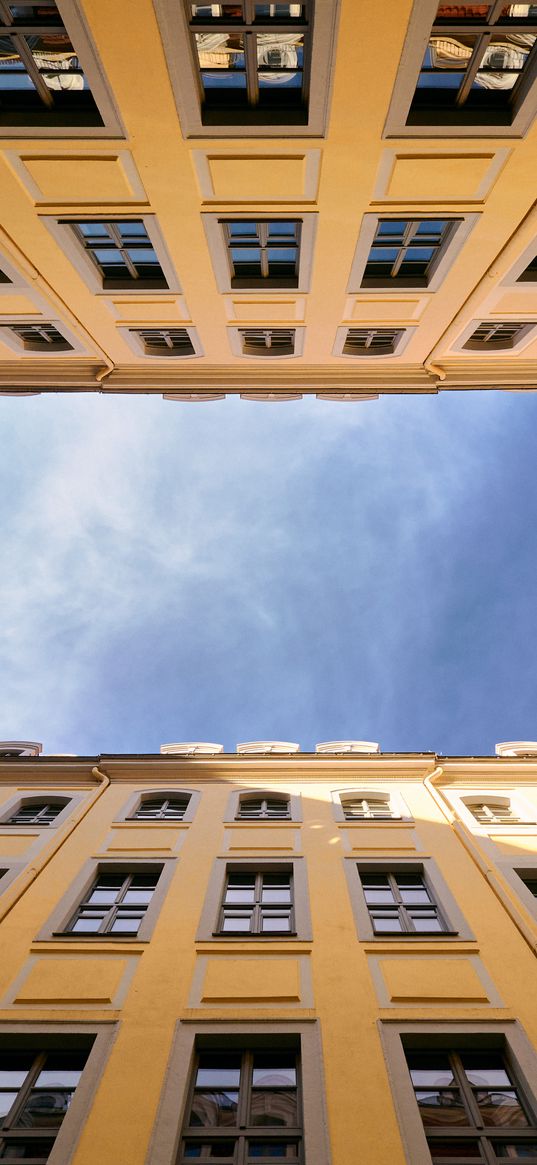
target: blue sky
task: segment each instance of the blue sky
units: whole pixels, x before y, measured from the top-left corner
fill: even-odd
[[[271,405],[231,399],[193,406],[152,397],[54,396],[0,400],[3,419],[0,479],[3,567],[0,578],[0,739],[40,739],[46,752],[157,752],[162,742],[199,739],[220,742],[232,751],[239,740],[275,738],[299,742],[304,751],[327,739],[359,738],[379,741],[383,750],[493,753],[495,741],[537,737],[535,628],[536,622],[537,394],[451,392],[435,397],[395,397],[358,405],[305,400]]]

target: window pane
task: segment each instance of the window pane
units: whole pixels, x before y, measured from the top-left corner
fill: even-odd
[[[429,1145],[434,1163],[451,1159],[459,1160],[459,1159],[483,1161],[478,1142],[476,1141],[457,1140],[457,1139],[442,1141],[433,1140],[429,1141]]]
[[[461,1096],[457,1089],[445,1090],[416,1091],[416,1096],[424,1126],[435,1126],[468,1125],[469,1119],[466,1113]]]
[[[223,920],[222,927],[222,932],[249,932],[251,928],[251,920],[252,916],[250,912],[249,914],[239,915],[226,915]]]
[[[290,931],[290,918],[289,914],[269,915],[263,913],[262,920],[262,932],[273,932]]]
[[[193,1101],[190,1120],[191,1125],[208,1127],[215,1126],[234,1126],[237,1122],[238,1100],[239,1095],[238,1091],[212,1091],[196,1092]]]
[[[483,1094],[476,1089],[474,1092],[484,1124],[505,1127],[524,1127],[528,1125],[528,1121],[522,1109],[515,1091],[490,1092]]]
[[[88,899],[89,904],[94,905],[104,905],[111,906],[115,904],[118,896],[118,890],[112,889],[94,889],[91,893]]]
[[[265,904],[291,904],[291,892],[290,887],[283,887],[279,889],[273,888],[267,888],[263,887],[262,894],[262,902]]]
[[[282,1090],[272,1090],[264,1089],[253,1091],[251,1099],[250,1122],[253,1126],[281,1126],[294,1127],[297,1123],[297,1102],[296,1093]]]
[[[119,932],[124,933],[137,934],[142,920],[143,914],[136,915],[134,914],[130,916],[119,914],[108,929],[109,933],[115,933]]]
[[[296,1142],[273,1141],[264,1142],[260,1141],[250,1141],[248,1145],[248,1158],[257,1160],[265,1158],[270,1159],[283,1159],[289,1161],[298,1161],[298,1146]]]
[[[146,905],[150,903],[154,892],[152,889],[145,890],[141,889],[131,888],[125,894],[122,900],[122,902],[128,905]]]
[[[32,1090],[16,1123],[17,1127],[55,1128],[60,1126],[69,1106],[71,1099],[71,1092],[55,1090],[48,1092],[40,1092]]]
[[[85,916],[78,918],[71,927],[71,932],[79,932],[94,933],[98,932],[105,915],[102,914],[89,917]]]
[[[256,1052],[254,1056],[253,1079],[253,1085],[259,1087],[273,1087],[280,1086],[285,1087],[296,1086],[296,1074],[295,1054]]]
[[[187,1158],[208,1158],[213,1161],[222,1159],[227,1160],[234,1157],[236,1141],[220,1140],[212,1143],[195,1141],[193,1142],[185,1142],[183,1152],[183,1156]]]
[[[0,1092],[0,1116],[3,1117],[7,1115],[16,1099],[18,1094],[17,1092],[6,1092]]]
[[[25,1141],[8,1139],[4,1141],[2,1149],[0,1151],[0,1159],[5,1160],[6,1158],[18,1160],[27,1160],[30,1158],[36,1161],[46,1163],[52,1150],[54,1144],[53,1140],[44,1141],[40,1139],[31,1138]]]
[[[399,887],[402,900],[405,904],[410,906],[413,905],[430,903],[430,898],[425,887],[414,889]]]
[[[461,1060],[468,1080],[474,1085],[498,1087],[512,1087],[512,1082],[507,1072],[502,1054],[498,1051],[484,1049],[480,1051],[461,1051]]]
[[[493,1149],[497,1157],[502,1159],[507,1158],[518,1160],[523,1160],[533,1156],[537,1157],[537,1140],[529,1142],[528,1141],[520,1142],[492,1142]]]
[[[411,916],[414,928],[417,932],[432,933],[442,932],[444,929],[438,917],[432,913],[428,915],[411,912]]]
[[[394,902],[394,896],[391,889],[388,887],[385,889],[370,889],[368,888],[364,889],[364,895],[368,905],[392,905]]]
[[[239,1088],[240,1076],[241,1058],[240,1054],[234,1054],[204,1053],[201,1057],[196,1077],[196,1085],[206,1087]]]
[[[408,1051],[406,1055],[412,1081],[415,1086],[434,1087],[449,1085],[453,1082],[454,1077],[449,1062],[447,1053],[440,1051],[432,1053]]]

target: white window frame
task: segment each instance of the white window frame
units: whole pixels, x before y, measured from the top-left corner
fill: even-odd
[[[161,359],[165,362],[184,361],[190,361],[205,356],[197,330],[193,326],[178,322],[171,324],[140,324],[139,327],[131,325],[118,327],[118,331],[135,355],[149,361],[154,362]],[[143,339],[138,334],[138,330],[148,330],[152,328],[159,330],[184,329],[188,334],[194,349],[193,353],[189,355],[183,355],[175,353],[165,356],[147,353]]]
[[[412,822],[413,818],[399,790],[386,786],[378,787],[362,785],[356,785],[335,790],[331,793],[334,809],[334,815],[337,821],[349,826],[372,826],[383,827],[391,823]],[[374,818],[354,819],[346,818],[342,801],[346,798],[356,800],[380,797],[388,797],[392,816],[388,818]]]
[[[376,361],[381,360],[393,360],[400,356],[412,337],[417,331],[416,327],[394,324],[392,328],[385,324],[375,324],[356,322],[338,327],[332,355],[347,360],[358,362],[370,360]],[[362,353],[352,354],[343,352],[349,330],[356,328],[363,330],[400,330],[402,334],[396,342],[393,353],[378,353],[366,351]]]
[[[232,293],[234,297],[244,295],[251,296],[253,291],[258,294],[282,296],[282,292],[293,294],[309,291],[312,271],[314,246],[318,216],[316,212],[302,212],[291,209],[286,213],[273,214],[269,213],[237,211],[233,210],[227,212],[213,213],[202,213],[202,220],[213,265],[217,288],[220,293]],[[256,283],[250,287],[232,287],[232,277],[222,223],[232,221],[279,221],[301,221],[299,272],[297,286],[291,289],[281,285],[272,284],[267,280],[266,286],[259,287]]]
[[[303,355],[306,327],[295,326],[285,327],[278,325],[261,325],[255,326],[247,324],[241,327],[227,327],[230,347],[233,355],[245,360],[259,360],[275,362],[294,359]],[[276,331],[280,330],[293,331],[294,335],[294,350],[292,354],[282,355],[266,355],[246,353],[243,350],[243,337],[241,333],[246,330],[258,332],[265,330]]]
[[[166,246],[164,238],[155,215],[144,213],[122,212],[112,208],[106,214],[100,206],[98,212],[84,211],[62,215],[40,214],[40,220],[47,228],[60,248],[93,294],[106,297],[140,296],[144,298],[165,295],[169,296],[170,292],[181,293],[181,287]],[[142,221],[157,256],[168,286],[164,288],[138,288],[133,280],[133,287],[104,288],[97,266],[78,240],[71,224],[75,225],[80,222],[115,221]]]
[[[379,213],[365,213],[363,217],[346,293],[365,295],[369,297],[373,294],[385,295],[402,293],[420,297],[436,291],[449,271],[480,217],[478,212],[471,213],[439,211],[435,213],[430,211],[422,212],[408,210],[398,213],[392,210]],[[440,253],[429,283],[424,287],[407,286],[394,278],[392,286],[361,286],[362,280],[378,223],[380,219],[398,221],[455,220],[456,224],[451,236]]]

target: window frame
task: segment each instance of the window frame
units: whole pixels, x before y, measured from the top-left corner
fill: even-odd
[[[4,319],[0,325],[0,341],[18,354],[27,355],[34,358],[42,356],[46,359],[60,355],[75,355],[84,351],[80,342],[71,331],[62,321],[48,318],[41,320],[34,318],[30,320],[20,319],[13,319],[8,322]],[[60,334],[64,344],[51,344],[41,347],[34,347],[17,334],[16,329],[27,327],[54,327]]]
[[[413,222],[424,221],[439,221],[439,215],[432,212],[410,212],[406,210],[399,214],[389,209],[380,213],[367,212],[363,216],[347,288],[348,294],[360,294],[368,296],[375,293],[382,294],[388,291],[425,295],[436,291],[445,278],[480,217],[479,212],[467,213],[463,212],[441,211],[442,221],[451,221],[454,225],[435,258],[429,281],[422,286],[393,279],[388,283],[384,280],[375,285],[371,284],[363,285],[362,280],[379,221]]]
[[[138,356],[153,361],[159,359],[172,361],[177,360],[184,361],[196,359],[203,356],[204,352],[196,328],[179,322],[157,325],[152,323],[136,326],[120,326],[118,330],[134,353]],[[193,348],[193,352],[185,355],[171,350],[168,355],[155,352],[148,352],[146,343],[139,333],[143,330],[165,331],[181,329],[187,333]]]
[[[389,360],[400,356],[415,332],[417,328],[397,324],[392,328],[382,324],[361,325],[349,324],[338,327],[332,355],[348,360]],[[354,329],[364,331],[387,331],[400,333],[391,352],[374,352],[369,351],[350,353],[344,351],[347,340],[348,332]]]
[[[144,787],[133,792],[119,812],[114,816],[114,823],[131,823],[140,827],[150,827],[154,824],[162,824],[168,827],[177,826],[181,827],[193,820],[201,798],[201,791],[184,787],[160,786],[153,787]],[[134,815],[140,807],[143,801],[163,796],[162,797],[188,796],[189,800],[184,817],[178,820],[166,819],[158,820],[154,822],[137,819]]]
[[[437,0],[415,0],[397,71],[391,99],[382,135],[384,139],[392,138],[483,138],[524,137],[530,127],[537,112],[537,76],[526,80],[511,124],[497,124],[493,122],[466,124],[445,124],[440,119],[440,114],[432,124],[406,124],[415,92],[425,52],[427,48],[438,6]]]
[[[537,854],[526,857],[522,856],[518,857],[502,858],[497,862],[498,867],[517,897],[537,922],[537,899],[528,888],[522,875],[526,873],[535,875],[533,879],[537,880]]]
[[[63,215],[44,213],[39,215],[39,219],[47,228],[74,268],[93,294],[109,297],[141,295],[146,297],[149,293],[158,297],[174,292],[181,293],[181,288],[162,233],[155,214],[143,212],[136,214],[130,211],[123,213],[111,209],[110,213],[104,213],[100,209],[95,213],[70,213]],[[81,222],[99,222],[107,223],[114,222],[142,222],[148,237],[155,251],[167,285],[166,287],[145,287],[146,280],[133,281],[132,286],[127,283],[113,288],[104,286],[98,268],[80,241],[72,227]]]
[[[0,833],[5,829],[26,831],[30,830],[45,831],[51,830],[63,825],[74,809],[84,798],[84,794],[67,792],[41,790],[37,791],[33,790],[29,792],[20,791],[17,795],[10,798],[0,806]],[[19,812],[22,806],[28,804],[45,802],[50,804],[62,801],[66,802],[60,812],[50,824],[9,824],[9,818]]]
[[[277,871],[269,871],[257,869],[252,875],[255,879],[254,886],[254,902],[227,906],[225,899],[229,886],[229,877],[237,872],[228,868],[226,871],[217,925],[216,934],[226,937],[230,935],[244,939],[255,938],[272,938],[277,939],[282,936],[296,936],[295,925],[294,882],[292,869],[287,868],[280,871],[280,876],[289,880],[289,904],[274,904],[274,912],[275,916],[282,915],[288,918],[289,924],[287,928],[263,931],[263,924],[264,915],[262,898],[264,879],[267,873],[277,874]],[[250,930],[240,930],[226,929],[224,925],[227,917],[232,918],[239,915],[241,911],[250,911]]]
[[[435,860],[427,856],[419,856],[395,858],[358,858],[353,855],[344,858],[346,876],[359,940],[364,942],[385,943],[389,944],[405,942],[416,943],[475,941],[475,937],[448,886]],[[361,882],[360,873],[417,873],[422,876],[426,885],[430,887],[433,900],[447,929],[440,932],[417,932],[375,933]]]
[[[118,1024],[93,1022],[87,1023],[68,1022],[63,1024],[53,1023],[33,1023],[18,1021],[15,1029],[12,1023],[0,1023],[0,1050],[2,1050],[2,1037],[6,1037],[6,1045],[20,1041],[20,1047],[31,1046],[42,1041],[43,1050],[65,1046],[65,1038],[71,1036],[94,1037],[81,1077],[55,1139],[49,1159],[50,1165],[59,1160],[67,1165],[71,1160],[90,1112],[94,1095],[100,1082],[118,1030]]]
[[[531,333],[537,326],[537,321],[516,321],[517,330],[514,336],[504,344],[473,339],[478,328],[487,326],[491,328],[509,325],[514,326],[514,321],[500,320],[482,320],[472,322],[469,329],[466,329],[461,341],[461,349],[465,352],[474,352],[484,355],[490,355],[494,356],[500,353],[517,351],[529,338]]]
[[[190,41],[190,30],[185,4],[180,0],[154,0],[154,4],[176,106],[183,133],[186,138],[292,138],[321,137],[325,135],[333,81],[333,61],[335,50],[340,0],[315,0],[310,58],[310,78],[307,122],[301,123],[280,121],[276,123],[248,121],[219,124],[206,124],[202,121],[200,80]]]
[[[261,788],[245,788],[237,789],[230,794],[224,817],[225,823],[241,823],[247,826],[252,825],[254,828],[258,826],[265,827],[274,825],[276,827],[302,821],[301,800],[301,794],[291,793],[286,789],[272,789],[265,787]],[[289,816],[285,818],[244,818],[239,815],[241,800],[254,799],[284,798],[288,798],[289,808]]]
[[[360,785],[332,790],[331,794],[335,819],[347,826],[368,826],[377,825],[383,827],[388,826],[392,823],[413,822],[413,817],[399,789],[395,788]],[[345,814],[344,799],[362,800],[373,799],[380,796],[388,798],[392,812],[391,816],[383,818],[347,818]]]
[[[465,1043],[469,1050],[476,1045],[490,1043],[491,1048],[501,1048],[513,1069],[517,1085],[530,1109],[534,1109],[537,1101],[537,1056],[519,1022],[515,1020],[503,1022],[463,1022],[459,1019],[448,1022],[379,1021],[379,1030],[395,1106],[398,1114],[400,1132],[409,1165],[431,1165],[431,1156],[422,1120],[415,1097],[405,1052],[405,1036],[408,1048],[414,1040],[417,1047],[438,1047],[461,1048]],[[511,1135],[516,1140],[516,1128]]]
[[[484,835],[491,833],[502,832],[507,833],[513,831],[517,832],[527,830],[534,833],[537,829],[537,809],[516,789],[509,790],[504,788],[495,790],[485,786],[483,790],[457,793],[457,799],[460,806],[461,815],[473,831],[478,831]],[[515,814],[519,819],[501,823],[492,821],[486,822],[478,820],[474,815],[471,805],[487,804],[488,798],[492,803],[499,798],[506,799],[515,810]]]
[[[227,942],[232,944],[241,943],[266,944],[272,941],[280,943],[302,941],[311,941],[312,934],[308,895],[307,875],[304,857],[293,856],[282,858],[264,856],[259,858],[217,858],[211,873],[195,941],[213,941],[218,944]],[[293,882],[294,931],[257,933],[251,932],[223,932],[219,929],[221,907],[228,873],[291,873]]]
[[[176,856],[167,856],[156,859],[136,859],[117,857],[98,859],[88,859],[33,941],[51,941],[68,944],[73,942],[95,944],[100,942],[107,943],[111,942],[137,944],[148,942],[154,930],[172,878],[176,868]],[[150,903],[136,935],[125,935],[108,933],[98,934],[74,932],[67,929],[80,903],[86,896],[100,873],[144,873],[159,872],[159,878]]]
[[[92,96],[104,125],[83,126],[59,124],[51,125],[1,125],[0,133],[3,138],[37,138],[41,139],[62,138],[123,138],[127,136],[96,45],[91,36],[84,15],[80,0],[54,0],[60,14],[63,25],[82,65],[83,71],[88,80]]]
[[[304,1159],[311,1165],[326,1165],[330,1160],[327,1132],[328,1127],[323,1074],[321,1031],[317,1020],[307,1022],[281,1018],[277,1021],[259,1022],[220,1022],[188,1023],[177,1021],[165,1078],[160,1107],[148,1156],[152,1165],[177,1165],[198,1048],[224,1046],[232,1049],[260,1047],[274,1045],[278,1040],[299,1043],[300,1053],[303,1128],[302,1133]],[[178,1106],[178,1097],[183,1099]]]
[[[277,325],[261,325],[257,327],[246,325],[241,327],[228,327],[228,336],[231,350],[234,355],[242,359],[279,361],[280,360],[290,360],[303,355],[306,328],[302,326],[281,327]],[[293,352],[281,354],[277,352],[273,355],[269,350],[264,354],[260,352],[248,352],[244,351],[245,343],[244,333],[249,331],[259,333],[264,331],[269,332],[278,331],[289,332],[293,333]]]
[[[267,223],[280,221],[301,223],[299,250],[298,272],[296,284],[291,288],[295,292],[305,292],[309,290],[313,259],[313,253],[318,217],[317,212],[295,212],[291,210],[288,214],[280,212],[273,215],[258,214],[257,210],[250,214],[242,211],[226,213],[202,212],[202,219],[213,266],[218,291],[222,293],[247,294],[254,290],[269,294],[281,294],[282,290],[289,291],[289,282],[272,282],[267,279],[263,281],[255,278],[248,282],[241,279],[241,286],[235,286],[231,270],[223,225],[232,222],[246,222]]]

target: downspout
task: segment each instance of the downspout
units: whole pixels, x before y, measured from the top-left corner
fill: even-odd
[[[110,785],[110,777],[96,766],[91,769],[92,774],[98,781],[98,787],[69,819],[64,828],[60,830],[53,843],[47,848],[43,857],[34,865],[25,869],[15,880],[12,892],[7,891],[2,897],[2,907],[0,911],[0,922],[9,914],[38,876],[46,867],[68,839],[75,829],[90,811],[101,796]]]
[[[59,293],[51,286],[47,280],[36,268],[32,262],[21,250],[4,228],[0,226],[0,238],[7,250],[11,252],[14,258],[15,265],[23,269],[28,278],[40,288],[45,298],[60,306],[60,314],[64,313],[74,330],[79,330],[90,345],[97,349],[107,366],[96,375],[96,381],[99,383],[114,371],[115,365],[102,347],[86,328],[70,307],[66,303]]]
[[[492,279],[497,279],[506,273],[515,260],[515,246],[518,253],[533,238],[537,230],[537,203],[534,203],[514,229],[499,253],[460,306],[456,313],[433,346],[423,365],[425,370],[437,375],[441,381],[446,380],[447,372],[435,362],[440,344],[443,344],[443,351],[450,346],[453,335],[457,333],[459,317],[475,304],[476,309],[480,306]]]
[[[518,907],[512,902],[506,882],[490,864],[489,859],[477,840],[449,803],[442,792],[435,787],[435,782],[444,776],[443,766],[438,766],[432,773],[424,777],[424,784],[436,803],[442,814],[449,823],[481,873],[508,914],[521,935],[534,954],[537,954],[537,939]]]

